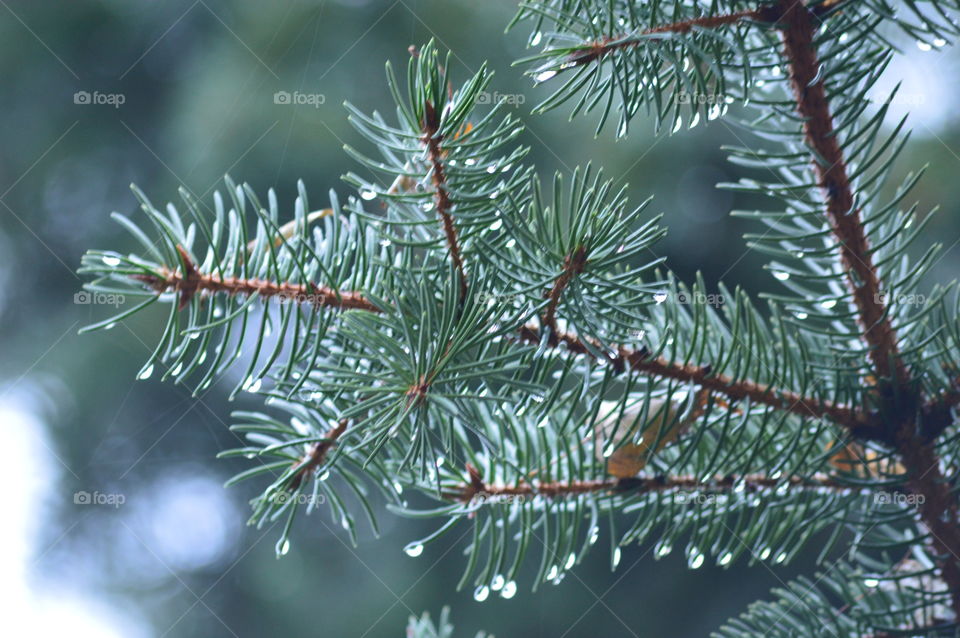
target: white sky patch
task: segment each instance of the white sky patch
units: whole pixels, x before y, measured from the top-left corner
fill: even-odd
[[[894,127],[904,115],[910,114],[906,124],[907,129],[912,129],[914,136],[933,137],[941,135],[944,129],[957,123],[955,104],[958,97],[957,83],[949,80],[957,76],[958,66],[956,56],[950,51],[922,50],[914,44],[897,42],[904,51],[900,54],[895,54],[889,66],[869,93],[871,99],[878,104],[890,99],[890,95],[899,81],[900,87],[890,104],[886,119],[887,126]]]
[[[54,580],[36,572],[34,561],[47,549],[37,545],[38,540],[51,537],[43,527],[49,523],[44,503],[58,496],[50,493],[51,487],[58,485],[57,476],[67,471],[51,452],[43,424],[31,408],[26,394],[10,391],[0,397],[0,423],[3,427],[5,451],[4,462],[0,464],[0,484],[9,486],[4,495],[4,519],[0,529],[0,598],[3,602],[3,623],[8,635],[67,636],[74,638],[136,638],[149,635],[143,623],[80,591],[65,587],[53,589],[48,584]]]

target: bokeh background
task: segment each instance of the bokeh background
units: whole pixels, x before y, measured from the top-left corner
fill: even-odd
[[[704,275],[759,292],[776,287],[740,237],[751,225],[728,217],[729,209],[758,206],[713,186],[740,176],[719,148],[749,135],[720,120],[677,135],[654,137],[652,125],[637,121],[629,138],[616,142],[611,129],[595,139],[592,117],[568,123],[564,112],[532,117],[529,110],[544,94],[510,64],[526,53],[524,26],[504,34],[515,2],[450,0],[224,0],[35,2],[0,0],[0,101],[3,135],[0,153],[0,484],[5,485],[0,526],[0,624],[39,636],[401,636],[408,615],[451,605],[459,636],[485,629],[499,636],[701,636],[782,581],[814,569],[802,560],[788,567],[687,570],[680,552],[655,561],[648,545],[626,548],[620,569],[612,575],[601,550],[558,585],[480,602],[454,588],[463,565],[455,540],[410,559],[401,548],[433,527],[383,514],[381,539],[365,531],[357,548],[324,512],[299,519],[291,552],[279,561],[273,552],[278,530],[244,526],[254,485],[223,489],[222,482],[240,467],[213,457],[238,441],[227,429],[230,409],[258,407],[250,394],[228,403],[229,378],[195,400],[185,388],[133,378],[163,327],[161,313],[147,313],[108,331],[78,338],[77,328],[106,316],[108,309],[73,302],[81,282],[74,273],[85,248],[132,249],[133,243],[109,217],[110,211],[137,214],[129,183],[139,184],[156,203],[173,199],[181,186],[208,200],[226,172],[262,193],[271,186],[288,206],[301,177],[317,202],[332,188],[347,193],[341,174],[359,168],[342,151],[342,144],[363,144],[346,120],[343,101],[390,112],[383,62],[405,63],[407,46],[433,39],[453,51],[453,70],[462,78],[486,61],[496,73],[492,90],[520,97],[515,111],[528,126],[524,139],[543,175],[590,161],[629,183],[635,202],[654,194],[651,211],[664,212],[671,234],[656,249],[679,276]],[[912,108],[913,139],[894,172],[898,178],[929,164],[928,174],[913,195],[923,210],[940,205],[924,239],[947,244],[933,278],[951,279],[960,259],[960,179],[956,60],[950,52],[926,51],[907,41],[886,82],[905,81],[896,114]],[[123,495],[120,506],[75,504],[75,492]],[[321,104],[275,104],[277,91],[323,96]]]

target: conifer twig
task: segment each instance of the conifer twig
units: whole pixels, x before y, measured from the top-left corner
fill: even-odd
[[[786,483],[797,488],[824,489],[839,491],[855,489],[827,476],[815,476],[811,478],[791,477],[787,479],[776,479],[759,474],[719,477],[715,480],[705,481],[700,477],[687,475],[677,476],[666,476],[662,475],[586,480],[530,482],[523,481],[513,485],[484,483],[481,473],[468,462],[466,466],[469,482],[455,489],[448,489],[441,494],[444,498],[468,503],[479,497],[495,501],[499,498],[544,496],[550,498],[560,498],[598,492],[621,493],[634,492],[692,491],[721,493],[735,490],[751,493],[778,488]]]
[[[451,260],[457,270],[460,286],[460,296],[461,300],[465,299],[468,288],[468,282],[459,243],[458,235],[451,212],[452,204],[447,191],[447,183],[445,168],[442,160],[443,152],[438,134],[440,121],[439,116],[431,102],[426,101],[424,119],[422,124],[423,132],[422,142],[426,145],[428,159],[432,167],[431,173],[434,190],[434,197],[436,210],[441,219]]]

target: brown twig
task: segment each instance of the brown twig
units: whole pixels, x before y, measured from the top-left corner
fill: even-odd
[[[807,144],[814,152],[812,165],[822,192],[832,230],[838,241],[841,259],[858,313],[864,340],[870,348],[869,355],[878,375],[904,388],[907,382],[907,373],[898,351],[897,336],[888,316],[876,267],[873,261],[860,210],[856,204],[840,142],[834,130],[833,119],[822,79],[817,79],[821,66],[814,43],[816,29],[815,18],[802,0],[781,0],[780,5],[784,56],[788,62],[790,81],[798,113],[804,118],[803,129]]]
[[[468,483],[454,489],[441,492],[442,498],[468,503],[479,497],[495,501],[499,498],[544,496],[550,498],[560,498],[598,492],[618,493],[635,492],[692,491],[721,493],[736,490],[751,493],[778,488],[785,484],[800,488],[843,490],[851,490],[855,488],[827,477],[776,479],[757,474],[752,475],[719,477],[712,481],[705,481],[700,477],[686,475],[680,476],[644,476],[574,481],[549,481],[536,483],[522,482],[515,485],[489,484],[484,482],[480,473],[475,467],[468,463],[466,467],[468,476]]]
[[[445,168],[443,161],[444,152],[441,146],[442,139],[438,134],[440,122],[439,117],[432,103],[427,101],[425,105],[424,119],[422,126],[423,135],[422,140],[427,150],[427,155],[432,167],[432,181],[434,189],[434,201],[436,210],[441,219],[451,260],[456,268],[460,282],[460,297],[462,301],[466,296],[468,289],[468,281],[459,244],[458,235],[451,212],[452,204],[447,189],[447,182]]]
[[[357,292],[341,292],[310,283],[306,285],[273,282],[265,280],[230,277],[200,273],[184,249],[176,246],[183,266],[182,272],[178,270],[163,269],[159,276],[149,275],[132,275],[158,293],[173,291],[179,293],[179,308],[183,309],[197,293],[212,294],[222,292],[231,295],[258,295],[264,298],[273,298],[300,303],[309,303],[317,308],[323,307],[345,309],[357,309],[379,312],[379,308]]]
[[[330,450],[336,443],[339,438],[347,428],[347,420],[343,419],[329,431],[324,439],[315,443],[307,455],[293,464],[297,466],[303,464],[300,470],[295,474],[288,487],[291,492],[296,491],[302,484],[304,480],[324,462]]]
[[[629,48],[640,45],[643,40],[631,39],[639,36],[669,33],[686,33],[695,28],[715,28],[740,22],[746,20],[753,20],[767,22],[773,21],[769,17],[770,8],[765,6],[757,9],[747,10],[716,16],[705,16],[653,27],[639,32],[607,37],[586,45],[579,51],[571,55],[566,64],[570,66],[582,66],[598,60],[617,50]]]
[[[543,318],[543,323],[550,331],[550,339],[554,341],[558,332],[556,320],[556,313],[562,294],[573,278],[584,270],[587,262],[587,249],[583,246],[579,246],[569,255],[564,258],[564,266],[562,271],[555,281],[551,289],[545,294],[545,298],[549,300]]]
[[[807,417],[825,418],[852,429],[868,426],[865,417],[850,407],[816,400],[788,391],[782,391],[747,380],[735,380],[723,375],[713,375],[709,366],[696,366],[673,363],[661,358],[653,358],[644,350],[630,350],[621,347],[617,352],[606,357],[608,363],[624,370],[627,366],[637,371],[662,379],[671,379],[694,384],[723,395],[734,401],[748,399],[753,402]],[[592,349],[578,336],[567,333],[557,333],[557,342],[564,344],[569,351],[593,357],[595,351],[604,351],[598,343]],[[540,334],[535,326],[526,325],[520,328],[520,337],[530,343],[540,343]]]

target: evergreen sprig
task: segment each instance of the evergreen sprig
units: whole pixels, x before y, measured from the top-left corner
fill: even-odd
[[[190,196],[161,212],[139,193],[146,223],[116,216],[141,244],[142,255],[91,250],[82,261],[94,291],[122,291],[143,301],[90,328],[105,328],[161,300],[171,306],[161,341],[139,376],[162,364],[167,376],[205,390],[239,360],[245,368],[238,388],[265,395],[271,411],[234,414],[247,445],[225,453],[255,461],[235,479],[265,482],[250,522],[286,521],[276,550],[286,553],[297,512],[326,508],[354,536],[357,502],[376,531],[375,506],[440,522],[434,532],[404,548],[413,557],[457,525],[471,526],[463,578],[478,600],[517,595],[520,581],[559,582],[605,535],[613,569],[625,544],[654,540],[658,557],[681,547],[692,569],[710,562],[788,562],[817,537],[823,574],[794,583],[722,628],[718,635],[955,635],[960,627],[960,537],[956,408],[960,401],[960,297],[952,284],[924,289],[937,247],[907,256],[929,216],[904,203],[917,173],[890,196],[889,172],[908,139],[903,121],[886,133],[887,107],[869,98],[892,55],[889,35],[894,28],[939,49],[957,32],[955,1],[827,0],[812,2],[546,0],[521,4],[516,22],[532,23],[533,77],[558,87],[538,110],[573,104],[573,115],[599,110],[599,129],[616,110],[620,137],[642,109],[675,132],[702,119],[730,118],[755,142],[729,151],[747,174],[732,187],[765,196],[771,209],[740,213],[762,222],[748,245],[772,257],[769,269],[786,290],[757,300],[741,290],[679,282],[649,250],[665,232],[651,214],[590,166],[545,180],[525,164],[520,122],[481,99],[492,78],[484,67],[458,86],[445,58],[432,43],[411,52],[405,84],[387,67],[388,84],[397,104],[395,123],[349,106],[350,120],[383,157],[347,149],[372,175],[347,174],[359,195],[311,212],[302,184],[292,214],[284,215],[271,191],[265,208],[250,189],[227,180],[228,207],[217,193],[211,217]],[[437,628],[426,617],[412,620],[408,635],[447,636],[446,614]]]

